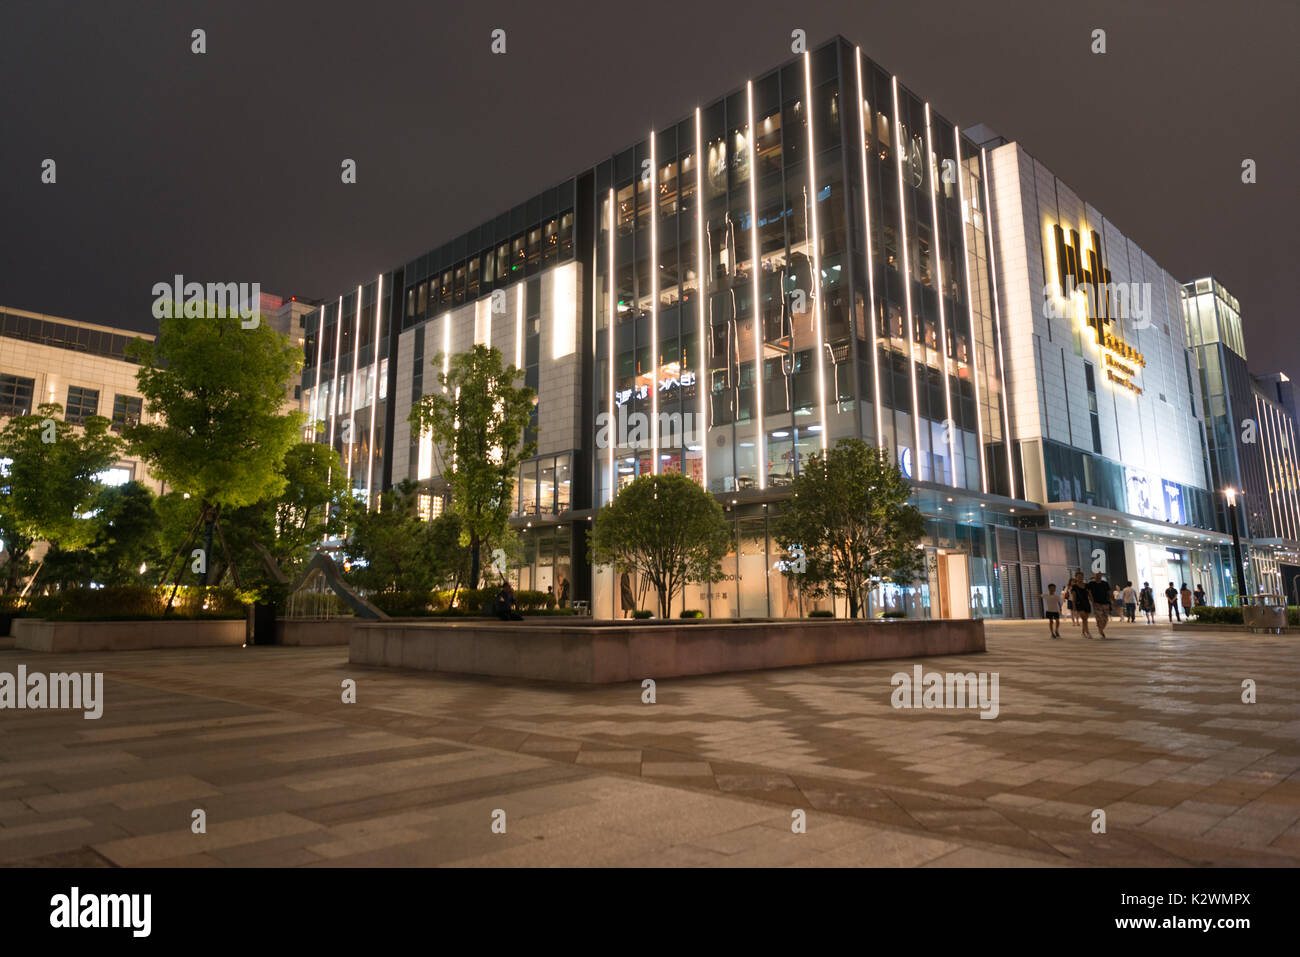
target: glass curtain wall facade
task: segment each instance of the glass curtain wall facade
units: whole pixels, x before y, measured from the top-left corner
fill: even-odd
[[[790,485],[804,458],[849,435],[882,444],[912,480],[1010,496],[1002,400],[979,150],[948,123],[841,40],[800,58],[597,166],[596,323],[597,380],[603,384],[596,412],[628,423],[599,464],[597,505],[640,474],[683,471],[717,494],[761,492]]]
[[[596,508],[639,475],[681,471],[722,498],[735,524],[737,550],[728,558],[724,583],[689,591],[686,605],[739,616],[797,614],[808,606],[775,568],[784,551],[767,530],[805,459],[852,435],[883,446],[911,480],[975,495],[1013,496],[988,218],[983,156],[973,142],[843,40],[835,40],[760,77],[595,167],[593,431],[601,421],[617,424],[592,461]],[[994,548],[977,518],[967,531],[946,535],[983,563],[963,576],[985,613],[996,607]],[[923,581],[907,596],[882,596],[876,606],[930,613],[930,583]],[[626,588],[609,580],[614,616],[627,610]]]
[[[385,274],[305,316],[303,391],[308,419],[303,439],[324,442],[338,452],[352,492],[369,503],[376,500],[384,485],[385,450],[388,446],[387,427],[389,336],[393,281],[392,274]]]

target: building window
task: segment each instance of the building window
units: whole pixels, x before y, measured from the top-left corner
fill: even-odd
[[[112,430],[121,432],[125,427],[139,424],[142,416],[142,401],[140,397],[119,394],[115,395],[112,419]],[[294,391],[299,391],[301,387],[297,386]]]
[[[69,386],[65,408],[65,421],[72,424],[82,424],[87,417],[97,414],[99,395],[99,390],[73,386]]]
[[[31,414],[35,381],[31,378],[0,374],[0,416],[15,416]]]
[[[1102,452],[1099,419],[1099,413],[1096,389],[1094,366],[1090,363],[1085,363],[1085,378],[1088,395],[1093,451],[1098,454]]]

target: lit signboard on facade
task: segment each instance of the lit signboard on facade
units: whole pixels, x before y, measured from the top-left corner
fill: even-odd
[[[1052,235],[1060,295],[1068,300],[1082,296],[1086,323],[1093,332],[1104,361],[1106,381],[1140,396],[1144,390],[1136,379],[1146,364],[1144,355],[1125,341],[1112,325],[1119,316],[1119,301],[1133,298],[1125,284],[1114,285],[1103,255],[1100,237],[1095,230],[1088,231],[1089,244],[1085,247],[1077,230],[1070,229],[1068,233],[1060,224],[1052,224]]]

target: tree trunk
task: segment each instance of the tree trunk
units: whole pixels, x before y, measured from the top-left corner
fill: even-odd
[[[470,579],[474,588],[478,588],[480,584],[480,573],[481,569],[480,560],[480,550],[481,544],[477,533],[472,533],[470,543],[471,558]]]
[[[852,619],[858,617],[858,596],[855,589],[849,588],[846,595],[848,602],[848,617]]]
[[[209,582],[209,570],[212,564],[211,560],[215,518],[210,506],[205,502],[203,506],[204,518],[204,527],[202,548],[203,552],[204,569],[200,576],[199,583],[200,587],[206,587]]]

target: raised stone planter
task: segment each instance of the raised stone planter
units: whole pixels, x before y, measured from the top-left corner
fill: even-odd
[[[24,618],[13,621],[14,644],[16,648],[45,652],[109,651],[222,646],[243,646],[246,640],[247,622],[243,619],[184,619],[133,621],[50,621],[39,619]]]
[[[355,619],[350,616],[330,619],[277,619],[275,631],[277,645],[298,646],[349,645]]]
[[[353,625],[349,656],[351,663],[447,672],[596,684],[854,661],[982,652],[986,649],[982,620],[857,620],[733,622],[591,622],[559,625],[532,621],[513,623],[488,621],[388,622],[358,622]]]

